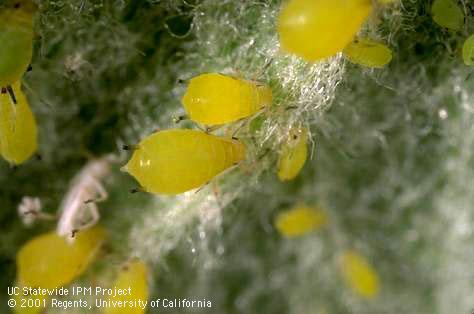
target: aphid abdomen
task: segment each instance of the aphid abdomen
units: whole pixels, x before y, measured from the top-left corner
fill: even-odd
[[[225,139],[196,130],[179,130],[175,129],[158,132],[144,139],[141,143],[124,169],[137,179],[147,192],[162,194],[178,194],[204,185],[217,175],[245,158],[245,148],[243,144],[237,141]]]
[[[278,176],[281,181],[286,181],[294,179],[299,173],[303,167],[306,161],[308,152],[307,145],[307,136],[308,138],[307,129],[303,128],[298,130],[292,131],[290,132],[290,136],[287,142],[282,147],[278,161]]]
[[[0,87],[10,85],[19,80],[27,69],[31,61],[33,46],[33,24],[32,15],[26,12],[18,12],[11,9],[3,11],[0,15]]]
[[[147,278],[148,276],[148,270],[146,265],[138,259],[129,263],[119,272],[117,277],[112,286],[116,288],[125,290],[130,289],[130,294],[125,294],[114,296],[109,296],[109,300],[113,302],[122,302],[125,304],[139,301],[146,304],[149,295]],[[116,307],[112,306],[110,307],[105,307],[103,313],[106,314],[142,314],[146,312],[145,308],[137,307]]]
[[[242,80],[216,73],[210,73],[197,76],[192,79],[185,94],[182,99],[183,105],[191,120],[208,125],[215,125],[229,123],[247,117],[256,113],[264,105],[271,102],[271,96],[269,97],[268,87],[264,89],[253,82]]]
[[[474,35],[471,35],[465,42],[463,46],[463,59],[465,64],[469,66],[474,66]]]
[[[8,161],[16,164],[20,164],[30,158],[33,153],[37,150],[37,128],[35,119],[25,96],[21,90],[20,83],[16,82],[12,87],[14,91],[17,102],[15,105],[8,93],[0,94],[0,144],[3,157]]]
[[[37,236],[23,245],[17,254],[16,262],[17,260],[18,281],[29,287],[38,287],[50,289],[66,285],[83,273],[95,257],[101,245],[105,239],[105,230],[97,226],[78,234],[74,242],[69,242],[55,232],[51,232]]]
[[[344,278],[348,286],[357,294],[362,297],[370,299],[375,297],[379,294],[381,283],[377,272],[364,256],[360,255],[358,252],[351,250],[347,250],[340,256],[340,266],[343,278]]]
[[[367,67],[376,68],[382,68],[391,61],[392,57],[392,53],[390,49],[384,45],[378,42],[368,39],[360,38],[350,43],[343,51],[346,58],[353,63],[359,64]]]
[[[373,8],[370,0],[333,0],[329,1],[321,0],[289,0],[283,7],[278,17],[277,28],[282,49],[286,51],[297,55],[308,61],[315,61],[332,56],[341,51],[352,39],[359,30]]]

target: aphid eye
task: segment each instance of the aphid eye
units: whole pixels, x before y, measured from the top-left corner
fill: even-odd
[[[293,139],[295,140],[299,137],[296,135],[297,134],[293,135]]]
[[[14,8],[17,9],[21,7],[21,3],[18,2],[14,4]]]

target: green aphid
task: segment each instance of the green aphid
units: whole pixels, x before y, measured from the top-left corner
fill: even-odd
[[[0,12],[0,87],[6,87],[20,80],[24,73],[27,69],[31,62],[33,46],[33,17],[37,8],[33,1],[28,0],[6,1]]]
[[[463,59],[465,64],[469,66],[474,66],[474,34],[470,36],[464,43],[462,53],[463,51]]]
[[[433,20],[439,25],[446,28],[457,31],[461,29],[463,25],[464,21],[464,14],[463,12],[455,0],[435,0],[432,6],[432,12]]]

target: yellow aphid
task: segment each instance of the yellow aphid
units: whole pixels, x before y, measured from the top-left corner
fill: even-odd
[[[21,164],[32,156],[37,149],[37,127],[35,119],[25,96],[21,90],[20,83],[16,82],[12,87],[15,94],[16,104],[7,92],[0,93],[0,150],[4,158],[8,161],[15,164]]]
[[[464,22],[464,15],[462,9],[460,8],[455,0],[434,0],[432,7],[432,12],[433,20],[439,25],[446,28],[453,30],[460,30]]]
[[[39,314],[43,313],[49,302],[48,296],[44,295],[24,295],[21,290],[20,293],[14,296],[16,302],[16,306],[12,309],[14,314]],[[15,287],[22,289],[23,285],[19,284],[15,284]]]
[[[359,30],[371,11],[372,7],[372,0],[289,0],[280,13],[278,20],[277,28],[281,45],[284,50],[302,57],[308,61],[315,61],[332,56],[343,50],[346,45],[350,42]]]
[[[315,208],[304,205],[298,205],[293,208],[279,214],[276,218],[274,224],[277,230],[286,237],[290,238],[300,236],[319,229],[327,223],[328,219],[326,213],[319,208]]]
[[[140,142],[131,159],[123,169],[135,177],[145,190],[152,193],[165,194],[178,194],[202,186],[223,171],[245,159],[246,151],[245,145],[237,140],[218,137],[201,131],[180,129],[172,129],[154,133]]]
[[[125,304],[129,304],[129,302],[137,302],[141,300],[143,305],[148,299],[147,269],[147,267],[142,261],[133,261],[125,266],[120,272],[113,285],[112,286],[118,289],[130,289],[131,294],[123,295],[118,295],[114,297],[109,297],[109,301],[116,302],[122,301]],[[104,314],[140,314],[145,313],[146,310],[139,307],[133,307],[127,306],[125,307],[108,307],[104,309]]]
[[[463,59],[465,64],[469,66],[474,66],[474,35],[471,35],[465,42],[463,46]]]
[[[33,16],[36,11],[36,6],[32,0],[7,0],[5,6],[0,11],[0,87],[5,87],[19,81],[31,62],[33,46]]]
[[[378,295],[380,288],[379,277],[376,271],[362,255],[352,250],[348,250],[343,253],[341,257],[340,264],[342,275],[350,288],[356,293],[365,298],[372,298]]]
[[[105,230],[97,226],[80,232],[76,236],[75,240],[71,242],[60,236],[55,232],[51,232],[35,237],[24,245],[17,254],[17,261],[18,281],[25,286],[48,288],[53,288],[63,286],[69,283],[82,274],[93,260],[105,238]]]
[[[353,63],[368,67],[375,68],[382,68],[391,61],[392,57],[392,53],[390,49],[386,46],[382,44],[375,41],[369,39],[359,38],[350,43],[349,45],[344,48],[343,53],[347,59]]]
[[[248,117],[254,114],[264,107],[272,103],[272,93],[270,88],[255,82],[236,78],[216,73],[209,73],[200,75],[192,78],[185,94],[182,99],[182,103],[190,119],[199,123],[207,125],[213,125],[224,124]]]
[[[281,149],[277,167],[278,169],[278,176],[281,181],[285,181],[294,179],[299,173],[303,167],[306,161],[307,157],[307,138],[308,136],[306,128],[302,128],[297,130],[292,130],[289,135],[288,141],[285,143]]]

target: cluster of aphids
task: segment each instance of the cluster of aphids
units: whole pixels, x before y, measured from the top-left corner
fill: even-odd
[[[144,191],[160,194],[179,194],[202,186],[224,171],[246,159],[246,144],[233,136],[239,129],[225,137],[213,135],[211,131],[223,126],[241,123],[272,106],[272,89],[263,83],[210,72],[192,78],[182,101],[189,119],[205,126],[207,130],[175,129],[160,131],[149,136],[133,147],[133,156],[123,169],[135,177]],[[95,203],[106,198],[106,193],[99,181],[109,173],[109,158],[105,157],[88,163],[76,177],[62,203],[57,231],[38,236],[23,246],[18,255],[18,284],[27,286],[56,287],[66,285],[82,273],[90,263],[104,238],[104,231],[98,226],[94,226],[99,217]],[[309,62],[315,62],[342,53],[351,62],[372,68],[382,68],[392,60],[392,52],[387,46],[371,37],[357,37],[358,33],[377,5],[385,5],[394,1],[350,0],[288,0],[281,10],[276,24],[282,50],[300,57]],[[19,164],[30,158],[37,148],[37,134],[36,123],[25,96],[21,90],[21,79],[31,63],[33,44],[33,17],[37,6],[30,0],[7,0],[0,10],[0,152],[6,160],[14,164]],[[350,286],[361,295],[369,297],[377,295],[379,287],[378,276],[367,261],[359,253],[349,250],[341,255],[342,271]],[[282,181],[295,179],[306,161],[308,129],[297,127],[289,131],[288,140],[280,149],[278,165],[278,176]],[[326,215],[318,209],[302,206],[298,206],[277,217],[275,227],[283,236],[292,237],[317,229],[326,223]],[[432,6],[433,20],[441,26],[453,30],[460,30],[464,22],[463,11],[454,0],[435,0]],[[135,285],[138,295],[134,297],[147,299],[146,268],[140,261],[127,268],[120,276],[116,285]],[[19,208],[24,217],[41,214],[39,200],[26,198]],[[466,65],[474,65],[474,34],[463,43],[463,58]],[[66,237],[74,236],[78,229],[87,229],[77,235],[74,241],[66,241]]]

